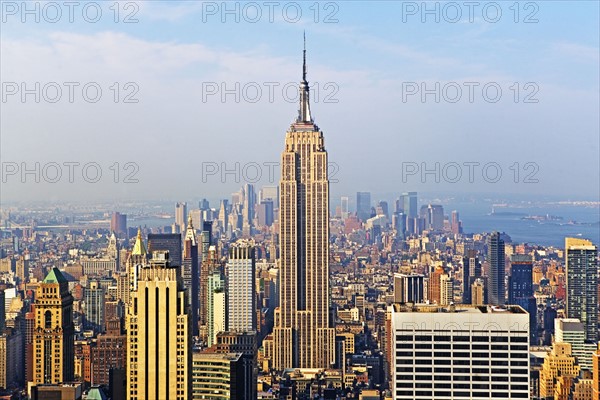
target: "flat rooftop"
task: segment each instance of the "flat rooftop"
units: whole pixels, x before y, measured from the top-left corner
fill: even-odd
[[[460,304],[447,306],[443,306],[432,304],[400,304],[396,303],[392,305],[395,313],[456,313],[479,314],[524,314],[528,313],[524,309],[517,305],[497,306],[486,305],[480,306],[466,305]]]

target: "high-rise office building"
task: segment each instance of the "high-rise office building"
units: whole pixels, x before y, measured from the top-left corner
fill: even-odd
[[[263,186],[259,192],[259,202],[261,202],[265,200],[272,200],[274,203],[274,205],[277,209],[278,205],[279,191],[279,187],[277,186]]]
[[[391,318],[392,380],[391,388],[394,399],[420,400],[431,399],[485,399],[496,398],[493,393],[502,393],[500,397],[510,399],[529,398],[529,374],[528,317],[526,312],[519,307],[502,308],[488,307],[459,306],[442,309],[437,305],[422,305],[414,307],[403,307],[397,304],[390,307]]]
[[[580,320],[584,324],[586,333],[586,340],[595,342],[598,341],[598,306],[599,302],[598,293],[598,260],[597,256],[598,252],[597,246],[593,245],[591,241],[577,238],[565,238],[566,289],[566,311],[568,318],[575,318]]]
[[[257,335],[255,331],[248,332],[228,331],[217,333],[217,341],[213,348],[216,348],[216,353],[242,353],[245,375],[245,377],[238,378],[237,388],[245,393],[244,398],[249,398],[253,399],[257,398],[256,394],[258,369],[257,371]]]
[[[256,299],[255,266],[255,249],[254,242],[242,239],[230,245],[229,250],[229,257],[227,263],[227,288],[228,330],[242,332],[256,331]]]
[[[357,192],[356,197],[356,204],[357,216],[361,221],[365,221],[371,217],[371,192]]]
[[[221,262],[220,264],[219,254],[216,246],[212,245],[208,245],[206,248],[206,253],[204,253],[204,248],[206,244],[210,244],[210,238],[209,231],[202,231],[201,235],[202,239],[203,252],[200,269],[200,292],[199,315],[199,320],[200,326],[203,331],[200,335],[204,338],[206,338],[206,332],[208,321],[208,295],[209,291],[208,286],[208,279],[215,269],[220,268]]]
[[[0,333],[0,392],[4,389],[23,386],[24,371],[24,367],[23,363],[24,359],[24,334],[17,327],[9,327]]]
[[[227,308],[226,283],[222,272],[219,268],[215,268],[208,277],[207,286],[207,342],[209,347],[216,343],[218,333],[227,330]]]
[[[441,280],[445,273],[444,267],[437,266],[430,272],[428,282],[428,292],[427,299],[433,304],[441,304],[441,299],[442,291],[441,286],[442,282]]]
[[[323,134],[311,116],[309,100],[309,85],[306,79],[306,50],[304,50],[303,78],[300,87],[300,104],[299,115],[286,134],[285,147],[281,157],[280,206],[279,220],[280,262],[280,306],[275,312],[274,343],[274,369],[281,370],[288,368],[330,368],[335,361],[335,330],[330,319],[329,304],[329,198],[328,163]]]
[[[37,385],[50,384],[56,384],[74,381],[74,334],[73,311],[73,298],[69,291],[68,282],[57,268],[52,268],[38,288],[35,306],[35,322],[33,344],[33,384]]]
[[[479,306],[483,305],[487,303],[487,294],[486,281],[482,278],[476,278],[469,289],[470,293],[470,304]]]
[[[424,291],[424,276],[419,274],[394,274],[394,302],[399,303],[421,303],[425,300]]]
[[[137,289],[131,293],[131,300],[127,315],[127,382],[128,386],[127,399],[131,400],[156,399],[189,399],[191,395],[191,351],[190,316],[188,303],[181,273],[181,266],[170,266],[168,251],[155,251],[149,263],[141,267],[138,272]]]
[[[193,353],[193,365],[192,382],[193,390],[191,399],[221,399],[240,400],[253,399],[252,392],[248,390],[249,384],[249,379],[252,375],[242,353],[215,353],[212,348],[199,352]]]
[[[376,215],[385,215],[389,220],[389,208],[388,203],[389,202],[381,200],[383,201],[379,201],[376,208]]]
[[[407,222],[406,215],[402,212],[395,212],[392,216],[392,226],[396,232],[396,238],[402,240],[404,239],[407,231]]]
[[[534,296],[533,285],[533,261],[531,256],[520,254],[511,254],[510,273],[508,281],[508,300],[509,304],[514,304],[519,305],[525,309],[530,315],[530,330],[533,341],[537,335],[537,303]]]
[[[199,201],[199,209],[203,211],[211,209],[210,208],[209,201],[205,198]]]
[[[126,360],[127,336],[121,332],[120,326],[120,322],[115,320],[111,320],[107,322],[107,328],[105,334],[98,335],[95,346],[91,348],[92,354],[92,379],[91,381],[92,385],[108,385],[110,381],[110,373],[111,369],[126,369]]]
[[[579,319],[561,318],[554,319],[555,328],[554,341],[556,343],[568,343],[571,345],[572,355],[576,357],[578,363],[581,369],[592,370],[592,356],[597,346],[596,342],[592,342],[586,341],[584,324]]]
[[[179,233],[155,234],[151,233],[148,236],[148,253],[151,254],[156,251],[169,251],[169,264],[174,267],[182,267],[182,235]]]
[[[463,275],[462,279],[463,287],[463,304],[472,304],[471,291],[471,287],[476,279],[480,277],[482,272],[481,268],[481,264],[475,250],[467,250],[466,254],[463,258]]]
[[[594,353],[592,357],[593,367],[593,383],[592,396],[592,400],[600,400],[600,342],[597,349]]]
[[[244,229],[251,233],[250,230],[254,224],[255,209],[256,197],[254,187],[252,184],[245,184],[244,189],[244,195],[242,215],[243,215],[243,225]]]
[[[120,237],[126,237],[127,233],[127,214],[122,214],[118,212],[113,212],[111,219],[110,230]]]
[[[489,277],[488,281],[489,285],[488,294],[488,303],[494,305],[503,305],[505,302],[505,243],[498,232],[493,232],[488,239],[488,251]]]
[[[349,199],[347,196],[343,196],[342,198],[341,196],[340,210],[341,214],[341,218],[345,220],[349,215]]]
[[[218,218],[218,220],[219,224],[222,229],[223,233],[227,231],[228,219],[229,210],[228,201],[227,199],[222,199],[220,203]],[[197,225],[196,226],[200,227],[203,225]]]
[[[260,204],[256,205],[256,218],[258,226],[261,227],[271,226],[273,223],[274,215],[274,211],[273,200],[269,199],[264,199]]]
[[[2,333],[3,332],[6,325],[6,303],[5,286],[1,284],[0,285],[0,333]]]
[[[420,217],[425,220],[425,229],[430,230],[437,231],[441,231],[444,226],[444,215],[443,206],[439,205],[429,204],[427,205],[423,205],[420,210]]]
[[[96,333],[100,333],[104,330],[105,320],[105,290],[100,286],[98,281],[91,281],[86,289],[84,293],[85,303],[85,313],[84,326],[86,330],[92,330]]]
[[[408,218],[414,218],[418,217],[417,200],[417,192],[406,192],[402,194],[401,198],[403,201],[403,209],[404,214],[406,214]]]
[[[198,336],[199,332],[199,325],[198,320],[200,293],[200,280],[199,269],[198,244],[195,231],[190,214],[188,221],[188,225],[185,232],[183,256],[183,274],[184,282],[191,308],[191,327],[193,336]]]
[[[199,230],[202,228],[203,224],[203,211],[198,209],[194,209],[196,210],[192,210],[189,212],[189,216],[191,216],[193,226],[197,229]]]
[[[454,279],[447,274],[445,274],[440,277],[440,305],[451,305],[454,301]]]
[[[539,374],[539,398],[544,400],[549,399],[556,399],[555,394],[555,390],[559,377],[567,377],[574,378],[578,376],[580,371],[580,367],[577,363],[576,359],[572,354],[572,346],[568,343],[554,343],[550,354],[546,356]]]
[[[188,214],[187,211],[187,203],[183,202],[180,203],[178,202],[175,207],[175,224],[178,228],[179,229],[178,233],[184,233],[186,228],[186,223]],[[176,233],[178,232],[173,232]]]
[[[462,234],[463,232],[462,225],[462,221],[460,220],[459,213],[457,210],[453,210],[451,214],[451,229],[452,233],[457,234]]]

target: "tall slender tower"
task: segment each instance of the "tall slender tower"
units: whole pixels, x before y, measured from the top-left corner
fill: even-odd
[[[286,133],[285,148],[281,157],[280,206],[280,306],[275,312],[274,345],[274,368],[278,370],[286,368],[330,368],[334,362],[335,332],[329,317],[329,268],[328,264],[329,250],[329,185],[327,167],[328,161],[323,134],[311,117],[309,101],[309,85],[306,79],[306,51],[304,47],[303,77],[300,86],[300,105],[298,117]]]
[[[35,305],[35,322],[33,336],[33,384],[55,384],[69,382],[74,379],[74,325],[72,316],[73,298],[69,291],[68,282],[57,268],[53,268],[40,285]]]
[[[200,294],[199,289],[200,281],[198,251],[198,244],[194,227],[192,221],[192,216],[190,212],[185,235],[183,257],[183,272],[184,282],[190,303],[191,308],[192,332],[192,336],[198,336],[199,332],[198,314],[199,310],[199,302]]]
[[[149,263],[139,267],[136,289],[131,293],[130,304],[127,313],[127,356],[128,360],[127,373],[127,400],[166,399],[189,399],[191,395],[191,344],[189,308],[180,267],[169,265],[169,251],[154,251]]]
[[[229,258],[227,264],[227,299],[228,321],[228,330],[242,332],[256,331],[257,327],[256,315],[255,262],[255,243],[251,240],[241,239],[231,245],[229,249]]]
[[[598,265],[598,249],[591,241],[578,238],[565,238],[565,245],[566,273],[566,288],[567,292],[566,301],[566,311],[568,318],[577,318],[584,324],[586,340],[594,342],[598,340]]]
[[[505,301],[505,244],[498,232],[494,232],[489,236],[488,247],[489,279],[488,303],[492,305],[504,305]]]

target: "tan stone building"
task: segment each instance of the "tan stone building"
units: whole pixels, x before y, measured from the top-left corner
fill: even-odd
[[[33,335],[33,384],[54,384],[70,382],[74,379],[74,327],[72,315],[73,298],[69,291],[68,282],[57,268],[53,268],[44,279],[36,293],[34,330]]]
[[[328,155],[325,147],[323,134],[311,116],[309,101],[309,85],[306,79],[306,51],[304,51],[304,61],[303,78],[300,84],[300,104],[299,115],[286,134],[284,151],[281,156],[280,206],[279,224],[280,256],[280,306],[275,310],[274,347],[274,368],[279,371],[288,368],[330,368],[335,361],[335,330],[329,316],[329,200]]]
[[[127,382],[128,386],[127,399],[132,400],[161,399],[191,399],[191,329],[190,311],[180,267],[171,267],[169,263],[169,253],[165,251],[155,251],[149,263],[141,264],[136,268],[137,278],[130,296],[130,302],[127,313]],[[146,253],[140,236],[133,250],[138,253]]]
[[[557,382],[561,381],[558,386],[559,392],[563,392],[566,384],[565,378],[574,378],[578,376],[580,371],[579,365],[577,365],[575,357],[572,354],[571,345],[568,343],[554,343],[551,353],[545,359],[540,371],[539,384],[540,399],[554,399],[555,394],[557,387]]]

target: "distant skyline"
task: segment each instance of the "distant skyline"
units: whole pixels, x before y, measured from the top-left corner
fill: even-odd
[[[521,8],[517,24],[509,4],[502,3],[502,16],[497,23],[488,22],[476,11],[474,21],[447,22],[449,14],[442,14],[441,22],[421,21],[422,14],[407,15],[407,2],[338,2],[336,10],[321,2],[317,24],[311,3],[302,3],[302,17],[294,24],[277,15],[271,24],[264,13],[260,22],[233,21],[199,2],[139,2],[139,9],[120,9],[119,20],[132,11],[139,23],[115,23],[107,4],[98,23],[86,22],[75,12],[75,23],[69,23],[64,12],[59,23],[22,21],[3,8],[0,43],[2,86],[0,118],[0,153],[3,171],[1,201],[31,200],[67,201],[224,198],[247,182],[208,174],[215,165],[231,168],[238,162],[249,173],[259,164],[265,178],[255,183],[256,187],[279,184],[279,165],[269,180],[267,163],[278,163],[286,129],[297,114],[296,94],[301,75],[303,29],[307,34],[308,82],[319,90],[319,99],[312,98],[312,114],[324,134],[332,168],[331,199],[370,190],[373,194],[409,191],[444,193],[501,193],[598,201],[600,189],[599,67],[598,2],[537,2],[536,23],[522,23],[532,10]],[[23,83],[29,88],[58,81],[64,92],[57,104],[27,94],[25,103],[9,92]],[[408,96],[405,90],[419,88],[423,81],[430,88],[456,82],[463,90],[463,99],[454,104],[447,100],[454,92],[448,91],[438,104],[430,94],[422,104],[419,95]],[[255,82],[263,91],[262,99],[254,103],[230,95],[222,103],[219,94],[209,95],[207,89],[234,87],[236,81],[252,90]],[[103,174],[98,183],[88,183],[78,174],[70,184],[64,162],[98,163]],[[469,104],[465,82],[494,83],[504,91],[498,103],[487,102],[480,94]],[[65,82],[98,83],[103,97],[96,104],[85,101],[76,89],[74,102],[69,104]],[[466,162],[498,163],[503,176],[492,184],[477,170],[472,183],[468,180]],[[47,174],[36,184],[31,173],[22,184],[18,175],[5,175],[23,162],[30,168],[38,161]],[[432,167],[436,161],[446,173],[437,184],[433,176],[402,175],[402,168]],[[289,84],[288,102],[279,90],[268,100],[268,83]],[[55,176],[52,163],[59,163],[63,174],[57,183],[47,183]],[[462,178],[452,184],[455,165],[462,166]],[[522,183],[530,171],[539,183]],[[123,183],[130,171],[139,183]],[[515,81],[519,89],[519,103],[513,101]],[[539,103],[523,103],[528,93]],[[115,81],[119,88],[118,103],[114,103]],[[123,103],[128,94],[139,103]],[[330,14],[338,23],[322,22]],[[115,161],[120,172],[115,184]]]

